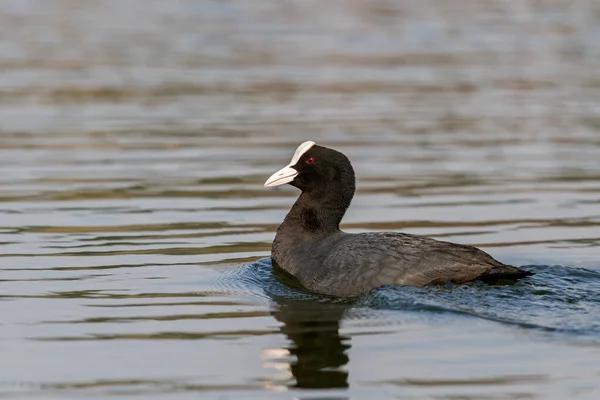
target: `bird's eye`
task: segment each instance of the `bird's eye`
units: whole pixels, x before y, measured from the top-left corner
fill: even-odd
[[[312,157],[310,157],[306,159],[306,163],[309,164],[313,164],[315,163],[315,159]]]

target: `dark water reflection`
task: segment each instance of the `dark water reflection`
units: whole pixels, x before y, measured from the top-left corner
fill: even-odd
[[[0,398],[102,398],[311,399],[505,399],[510,398],[597,399],[600,392],[600,200],[600,11],[595,1],[323,1],[132,1],[6,0],[0,6]],[[476,284],[427,290],[389,286],[348,302],[311,295],[272,270],[268,257],[273,234],[297,194],[293,189],[265,190],[263,180],[288,160],[295,146],[308,139],[345,151],[357,171],[358,191],[342,227],[349,231],[404,231],[480,246],[500,260],[533,270],[537,275],[515,286],[493,287]]]
[[[277,311],[273,311],[273,316],[283,324],[281,331],[291,342],[289,349],[290,355],[296,359],[290,367],[295,383],[293,387],[305,389],[341,388],[349,387],[348,373],[344,368],[349,360],[346,350],[350,348],[350,336],[340,334],[340,323],[343,315],[348,306],[337,304],[324,304],[297,300],[277,299]]]

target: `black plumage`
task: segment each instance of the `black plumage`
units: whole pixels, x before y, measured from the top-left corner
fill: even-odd
[[[287,182],[303,191],[278,229],[272,247],[272,258],[276,264],[294,276],[310,291],[333,296],[354,296],[386,284],[401,284],[420,287],[426,285],[450,282],[459,283],[480,280],[492,283],[505,280],[513,281],[532,274],[528,271],[501,263],[480,249],[470,246],[435,240],[428,237],[402,233],[367,233],[353,234],[342,232],[339,225],[355,194],[355,175],[351,163],[345,155],[335,150],[316,145],[312,142],[305,142],[298,148],[291,164],[274,174],[264,186],[276,186]]]

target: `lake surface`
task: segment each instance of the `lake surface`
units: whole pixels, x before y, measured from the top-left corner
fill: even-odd
[[[0,398],[230,399],[597,399],[600,395],[600,8],[595,1],[338,1],[132,1],[3,0],[0,11]],[[357,173],[358,192],[342,225],[346,231],[403,231],[481,247],[500,260],[537,273],[513,286],[462,285],[423,289],[386,286],[351,301],[313,296],[273,270],[269,258],[274,232],[299,193],[294,188],[264,189],[265,178],[288,162],[296,146],[308,139],[348,154]]]

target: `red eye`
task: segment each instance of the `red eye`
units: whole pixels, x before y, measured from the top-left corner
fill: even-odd
[[[309,164],[313,164],[315,163],[315,159],[312,157],[310,157],[306,159],[306,163]]]

